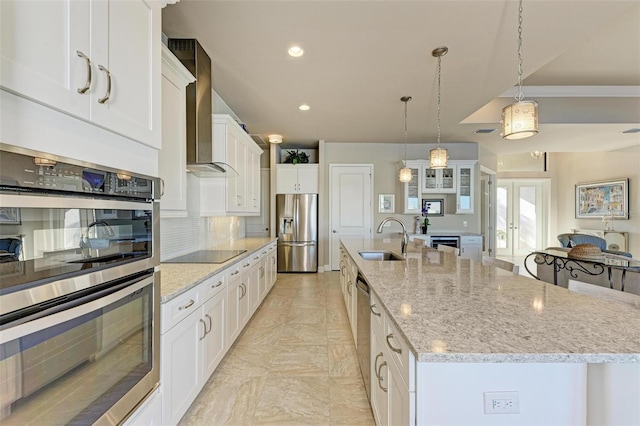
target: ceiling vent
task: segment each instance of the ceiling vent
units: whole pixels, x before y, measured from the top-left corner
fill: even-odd
[[[474,132],[474,133],[479,134],[488,134],[493,132],[497,130],[494,128],[487,128],[485,129],[479,129]]]
[[[262,136],[258,134],[250,134],[250,136],[257,145],[263,148],[268,148],[268,144],[267,144]]]

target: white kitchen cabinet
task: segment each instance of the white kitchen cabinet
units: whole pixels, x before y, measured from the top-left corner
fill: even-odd
[[[318,164],[277,164],[276,167],[276,193],[280,194],[303,193],[318,193]]]
[[[346,276],[346,283],[345,304],[354,342],[357,342],[357,289],[356,285],[357,273],[357,267],[353,261],[347,256],[346,266],[345,270]]]
[[[255,251],[173,299],[161,305],[161,335],[160,348],[161,352],[162,420],[163,424],[177,424],[219,364],[261,302],[264,298],[266,285],[259,281],[266,279],[263,263],[270,258],[275,259],[275,241],[267,246]],[[251,274],[255,267],[259,283],[255,287],[251,288]],[[258,302],[250,306],[251,290],[258,298]]]
[[[189,316],[172,328],[165,334],[161,335],[161,363],[162,403],[162,419],[165,424],[177,424],[198,394],[201,388],[200,377],[201,354],[200,347],[200,337],[205,333],[204,326],[201,320],[199,311],[193,311]]]
[[[246,201],[247,201],[246,212],[260,214],[261,204],[261,180],[260,157],[261,153],[247,149],[247,162],[248,166],[247,171],[247,194]]]
[[[245,297],[245,289],[239,275],[234,277],[230,276],[228,287],[228,305],[226,325],[226,338],[227,350],[229,349],[241,331],[239,322],[240,318],[240,307]]]
[[[406,167],[411,169],[412,176],[411,181],[403,184],[404,194],[404,214],[421,214],[421,198],[422,193],[421,176],[422,164],[411,161],[406,161]]]
[[[422,193],[455,193],[457,188],[456,184],[457,180],[457,166],[450,163],[447,168],[441,169],[431,169],[428,165],[424,165],[422,169]]]
[[[188,209],[201,216],[256,216],[260,214],[260,176],[259,159],[262,151],[243,129],[228,114],[213,114],[213,161],[226,163],[234,169],[215,177],[204,177],[188,176]]]
[[[161,336],[161,381],[163,385],[162,400],[162,419],[165,424],[177,424],[226,353],[227,347],[225,340],[226,332],[226,320],[227,292],[226,280],[221,273],[208,279],[187,294],[186,298],[178,298],[162,305],[162,318],[170,317],[175,312],[190,312],[187,316]],[[205,300],[204,304],[198,304],[196,300]],[[206,295],[211,295],[206,301]],[[195,292],[199,297],[194,297]]]
[[[186,159],[186,86],[196,80],[193,76],[184,66],[169,50],[166,46],[162,45],[162,147],[159,153],[159,173],[162,180],[163,193],[160,201],[161,217],[187,217],[187,182]]]
[[[377,425],[402,425],[415,424],[415,387],[414,383],[415,359],[406,342],[398,333],[394,325],[380,305],[375,294],[372,294],[370,302],[372,306],[371,313],[371,367],[370,371],[371,383],[371,405]]]
[[[161,58],[160,42],[161,28],[160,3],[152,0],[120,1],[59,1],[46,2],[0,1],[1,60],[0,85],[5,89],[155,148],[160,148],[161,142]]]
[[[252,261],[252,265],[249,271],[248,286],[249,290],[250,310],[251,314],[256,311],[261,301],[260,295],[261,291],[260,287],[261,265],[259,261],[259,256],[255,256],[258,258],[254,261]]]
[[[203,363],[202,374],[203,386],[215,370],[226,353],[225,337],[226,333],[226,316],[227,294],[226,289],[207,301],[203,307],[204,325],[208,327],[202,339],[202,361]]]
[[[84,119],[89,119],[89,93],[78,93],[87,81],[89,71],[86,60],[80,55],[90,56],[90,3],[86,1],[61,0],[44,2],[22,1],[0,1],[0,68],[0,86],[20,95]],[[98,70],[92,65],[91,69],[95,74]]]
[[[482,236],[466,236],[464,235],[460,237],[460,257],[474,260],[480,262],[482,261]]]
[[[277,243],[272,243],[268,248],[267,272],[268,280],[268,288],[267,292],[273,287],[277,280]]]
[[[247,146],[242,140],[243,134],[243,130],[230,124],[225,124],[226,138],[226,151],[227,155],[226,162],[237,172],[236,176],[230,175],[225,177],[227,181],[226,192],[226,207],[228,212],[243,212],[247,210],[246,186],[248,179],[247,154]],[[215,139],[220,132],[214,134]],[[218,125],[214,123],[214,128]]]
[[[461,162],[457,165],[456,192],[456,214],[474,214],[474,208],[475,176],[475,161],[470,161],[465,164]]]
[[[226,334],[227,350],[230,348],[248,321],[251,315],[250,294],[250,275],[249,267],[251,264],[243,259],[241,262],[233,266],[229,273],[229,308],[228,312]]]
[[[156,389],[147,399],[123,424],[123,426],[162,426],[162,402],[159,389]]]

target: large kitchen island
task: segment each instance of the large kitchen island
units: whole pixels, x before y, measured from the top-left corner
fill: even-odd
[[[360,255],[360,251],[388,251],[400,255],[400,240],[377,239],[363,242],[342,241],[344,286],[347,310],[358,305],[348,301],[354,292],[350,286],[358,274],[368,282],[370,289],[371,323],[371,400],[374,413],[379,423],[505,425],[560,424],[584,425],[609,424],[640,424],[640,311],[632,306],[617,304],[571,292],[566,289],[412,243],[404,260],[365,261]],[[356,326],[353,334],[363,332]]]

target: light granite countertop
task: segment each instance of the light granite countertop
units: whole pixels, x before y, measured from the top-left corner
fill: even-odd
[[[640,310],[629,305],[617,304],[577,293],[543,282],[425,247],[420,243],[409,243],[407,260],[395,261],[365,261],[357,253],[362,250],[387,250],[400,254],[400,240],[374,239],[360,244],[347,241],[343,244],[387,312],[407,341],[419,362],[527,362],[544,363],[567,362],[592,363],[640,363]]]
[[[186,263],[161,263],[160,267],[161,297],[161,303],[166,303],[179,295],[196,286],[208,278],[221,271],[232,266],[246,258],[253,252],[275,241],[277,238],[244,238],[206,249],[233,250],[246,250],[248,251],[224,263],[220,264]]]

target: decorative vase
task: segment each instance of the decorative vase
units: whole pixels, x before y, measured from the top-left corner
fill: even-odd
[[[427,234],[427,229],[429,228],[426,226],[421,226],[422,234]]]

